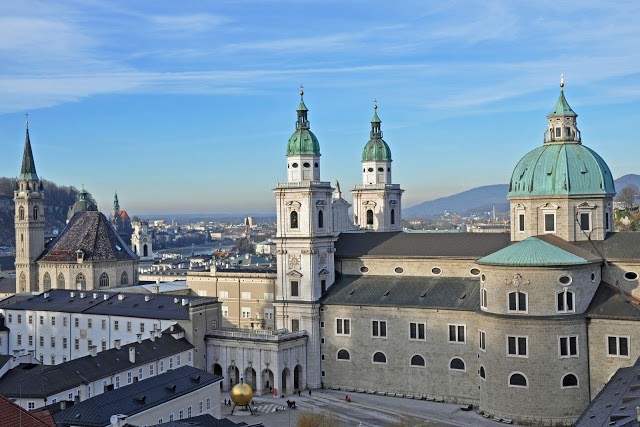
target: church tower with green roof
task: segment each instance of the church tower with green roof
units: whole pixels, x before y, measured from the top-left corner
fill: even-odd
[[[43,185],[37,174],[30,141],[28,122],[27,120],[24,149],[21,172],[17,180],[17,188],[14,194],[15,211],[16,253],[15,262],[17,286],[17,292],[33,292],[39,290],[36,264],[36,260],[44,250],[45,237],[44,233],[45,223],[44,198]]]
[[[381,121],[377,114],[378,104],[374,102],[374,115],[371,121],[371,127],[370,138],[363,150],[362,157],[362,173],[363,181],[361,185],[356,185],[352,192],[353,194],[354,222],[357,227],[374,231],[402,231],[401,210],[401,196],[403,191],[398,184],[392,184],[392,162],[391,151],[388,145],[382,138]]]
[[[282,378],[276,378],[274,386],[281,390],[291,390],[296,383],[299,388],[320,387],[320,299],[335,281],[334,253],[337,236],[334,232],[332,206],[334,189],[331,184],[320,179],[320,150],[318,139],[311,131],[307,115],[308,111],[303,99],[304,94],[301,89],[297,115],[296,128],[287,145],[287,182],[278,182],[274,192],[276,197],[277,223],[276,237],[272,240],[276,243],[277,272],[274,308],[277,328],[293,332],[306,331],[308,339],[304,356],[305,363],[301,362],[302,373],[297,376],[298,383],[292,382],[289,375],[285,380],[285,384],[281,384]]]
[[[559,98],[554,108],[547,116],[548,123],[542,145],[526,154],[518,163],[513,171],[508,192],[512,220],[511,235],[513,241],[520,241],[532,236],[549,234],[556,235],[568,241],[603,240],[608,232],[612,230],[613,213],[614,181],[610,170],[606,163],[596,152],[582,144],[581,134],[577,126],[577,115],[569,105],[564,95],[564,78],[561,78],[561,90]]]

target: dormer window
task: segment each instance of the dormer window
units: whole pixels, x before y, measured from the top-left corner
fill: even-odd
[[[84,256],[84,252],[81,250],[77,250],[76,253],[76,259],[78,263],[83,262]]]
[[[547,233],[555,233],[556,231],[556,217],[555,213],[544,213],[544,232]]]

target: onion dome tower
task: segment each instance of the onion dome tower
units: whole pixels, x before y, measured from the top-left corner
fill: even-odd
[[[333,283],[335,279],[334,259],[336,235],[334,231],[332,210],[333,192],[332,184],[320,180],[320,148],[317,137],[311,132],[307,116],[308,110],[303,99],[304,93],[301,86],[297,115],[296,128],[287,145],[287,182],[279,182],[273,192],[276,196],[277,228],[275,237],[277,262],[277,277],[275,301],[276,326],[293,332],[306,331],[308,338],[306,350],[307,365],[300,388],[321,386],[321,369],[316,361],[320,360],[320,299]],[[276,377],[274,387],[281,389],[280,379]]]
[[[559,98],[553,110],[547,115],[548,125],[544,137],[543,145],[526,154],[516,165],[511,178],[508,195],[512,221],[511,238],[515,241],[542,234],[554,234],[568,241],[593,240],[602,240],[611,229],[613,216],[612,198],[615,194],[614,181],[610,170],[605,162],[596,152],[582,144],[581,134],[577,126],[577,115],[569,105],[564,95],[564,77],[561,77],[561,90]]]
[[[28,119],[26,123],[26,133],[21,171],[17,181],[17,188],[14,194],[15,211],[16,253],[15,263],[18,292],[33,292],[39,290],[37,273],[36,260],[44,250],[45,235],[44,237],[45,218],[43,185],[37,174],[30,141]]]
[[[382,138],[381,121],[377,114],[378,103],[374,101],[374,115],[371,121],[370,139],[365,146],[362,153],[362,171],[363,181],[362,185],[356,185],[353,191],[354,209],[354,222],[357,226],[375,231],[402,231],[401,210],[401,197],[403,190],[396,184],[392,184],[391,166],[392,162],[391,151],[388,145]]]

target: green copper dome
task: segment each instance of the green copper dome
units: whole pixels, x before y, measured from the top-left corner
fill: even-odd
[[[362,158],[362,162],[375,161],[392,161],[391,151],[386,142],[382,139],[381,122],[376,111],[371,121],[372,129],[370,135],[370,139],[363,149]]]
[[[555,106],[551,112],[547,116],[548,118],[553,117],[577,117],[577,114],[572,110],[567,101],[564,95],[564,91],[561,91],[560,96]]]
[[[585,195],[615,195],[614,181],[609,168],[603,159],[594,151],[579,143],[565,143],[563,144],[546,144],[533,150],[524,156],[517,164],[512,175],[509,188],[508,197],[529,196]]]
[[[307,118],[308,110],[303,100],[303,90],[300,91],[301,99],[297,111],[297,116],[296,129],[292,136],[289,139],[287,146],[287,156],[298,155],[305,155],[320,156],[320,148],[318,140],[314,134],[310,130],[310,124]]]

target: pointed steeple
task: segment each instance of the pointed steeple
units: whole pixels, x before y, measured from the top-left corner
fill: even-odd
[[[372,139],[375,138],[382,138],[381,124],[381,120],[379,118],[377,114],[377,110],[378,106],[376,100],[374,100],[374,115],[371,121],[371,122],[372,127],[370,136]]]
[[[117,209],[119,212],[119,202],[117,192],[114,192],[114,200],[113,205],[115,211]]]
[[[29,134],[28,119],[27,117],[26,126],[26,133],[21,172],[18,179],[25,181],[38,181],[39,179],[36,172],[36,169],[31,146]]]
[[[303,98],[304,93],[303,89],[303,85],[300,85],[300,102],[296,110],[297,114],[296,129],[288,141],[287,150],[287,156],[309,155],[314,156],[320,156],[320,150],[319,143],[316,137],[310,130],[310,124],[307,117],[308,111]]]
[[[572,109],[569,105],[564,95],[564,77],[561,73],[561,80],[560,84],[561,92],[558,100],[555,106],[551,112],[547,116],[548,118],[553,117],[577,117],[577,115]]]

